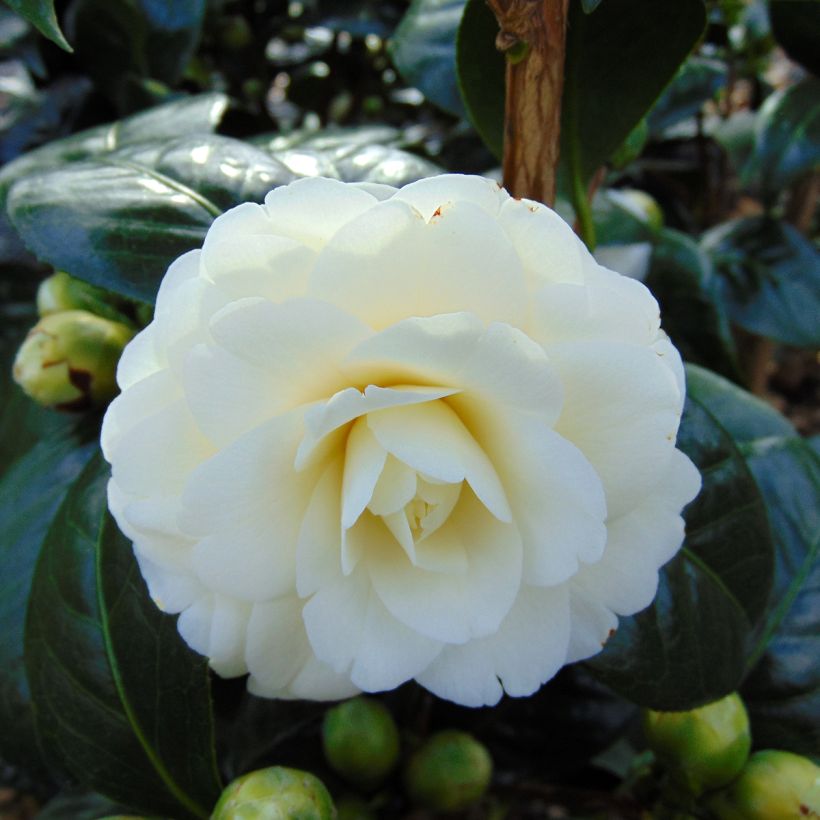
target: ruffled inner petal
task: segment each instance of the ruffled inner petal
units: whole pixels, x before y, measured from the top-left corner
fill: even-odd
[[[308,292],[317,298],[331,300],[375,329],[382,329],[410,316],[427,316],[467,309],[485,321],[498,320],[520,325],[526,311],[527,294],[521,264],[513,248],[496,221],[478,206],[468,202],[457,202],[444,208],[427,223],[420,213],[406,203],[393,198],[379,204],[341,229],[321,251],[310,277]]]

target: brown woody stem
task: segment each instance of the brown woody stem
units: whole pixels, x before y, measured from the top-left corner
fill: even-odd
[[[555,202],[557,168],[560,145],[560,121],[564,68],[566,30],[569,0],[487,0],[498,21],[500,29],[495,45],[507,55],[503,173],[504,185],[513,196],[530,198],[551,205]]]

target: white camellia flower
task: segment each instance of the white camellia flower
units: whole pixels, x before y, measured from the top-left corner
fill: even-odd
[[[622,616],[647,607],[656,592],[658,568],[674,556],[683,539],[682,509],[699,491],[699,472],[674,445],[685,393],[680,355],[660,329],[658,305],[644,286],[599,266],[566,224],[546,206],[512,198],[494,182],[471,176],[440,176],[401,188],[309,178],[272,191],[263,205],[244,204],[215,219],[202,247],[174,261],[160,288],[154,322],[128,345],[117,373],[122,392],[107,411],[101,440],[112,469],[110,508],[133,547],[154,601],[165,612],[179,613],[179,633],[225,677],[249,673],[249,689],[263,696],[329,699],[393,688],[412,678],[440,697],[473,707],[533,693],[565,664],[598,653]]]

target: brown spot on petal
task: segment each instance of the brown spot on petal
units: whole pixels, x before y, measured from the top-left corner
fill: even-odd
[[[437,207],[432,216],[433,218],[441,216],[442,212],[441,206],[440,206],[438,207]]]
[[[613,628],[609,630],[606,640],[601,643],[601,647],[605,647],[606,643],[616,634],[616,629]]]

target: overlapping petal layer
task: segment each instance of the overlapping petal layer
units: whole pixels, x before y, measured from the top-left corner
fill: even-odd
[[[477,177],[444,176],[393,189],[311,178],[274,190],[262,205],[243,205],[216,219],[202,248],[172,264],[159,293],[155,320],[125,349],[118,376],[123,392],[108,409],[101,442],[112,467],[109,507],[133,545],[152,597],[164,611],[179,613],[179,633],[224,676],[247,674],[250,691],[266,696],[328,699],[388,689],[413,678],[440,696],[473,706],[532,693],[565,663],[598,652],[620,615],[633,613],[652,601],[659,568],[682,543],[681,509],[699,490],[698,473],[674,445],[684,396],[680,358],[661,330],[657,305],[645,287],[600,267],[559,217],[540,204],[512,199],[494,183]]]

